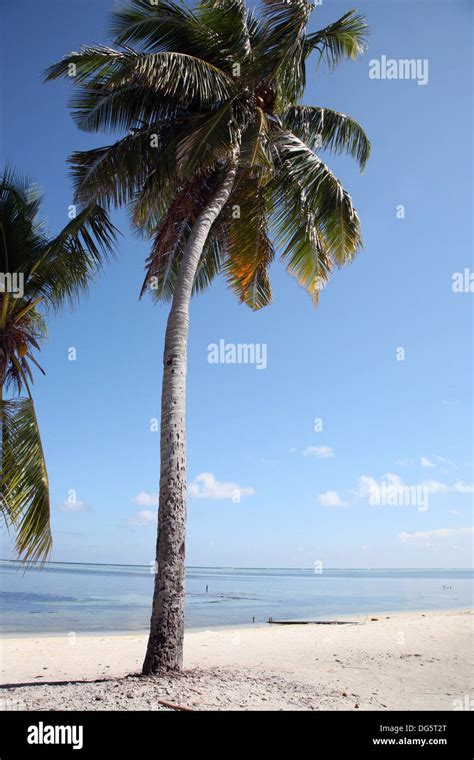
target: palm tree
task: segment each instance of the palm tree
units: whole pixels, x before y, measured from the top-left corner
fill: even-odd
[[[331,66],[362,53],[367,29],[364,19],[353,10],[319,32],[307,33],[307,23],[313,7],[305,0],[263,0],[260,14],[248,9],[244,0],[201,0],[190,9],[170,0],[133,0],[112,15],[114,47],[92,46],[70,54],[47,71],[47,80],[67,75],[76,86],[71,102],[73,117],[81,130],[123,132],[123,137],[104,147],[75,153],[69,158],[79,201],[129,206],[133,223],[152,239],[142,293],[149,289],[156,300],[171,299],[164,346],[161,415],[161,457],[155,586],[149,640],[143,668],[144,674],[181,670],[183,645],[186,503],[185,391],[190,296],[206,288],[220,272],[240,300],[256,310],[272,300],[268,270],[277,248],[286,267],[317,303],[319,290],[335,267],[351,262],[361,244],[360,222],[349,195],[314,149],[317,145],[337,153],[346,151],[364,167],[371,147],[360,125],[341,112],[299,104],[305,87],[305,65],[312,52]]]
[[[18,557],[29,562],[46,559],[51,549],[50,512],[48,477],[31,389],[33,381],[32,364],[44,373],[34,355],[46,335],[45,308],[57,309],[66,301],[73,302],[88,284],[113,246],[115,231],[103,209],[95,203],[80,211],[56,237],[49,237],[44,224],[38,220],[42,199],[33,186],[6,168],[0,178],[0,501],[0,511],[3,523],[15,532],[15,545]],[[4,398],[4,391],[10,391],[8,400]]]

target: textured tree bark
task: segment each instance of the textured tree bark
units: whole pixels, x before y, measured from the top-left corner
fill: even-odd
[[[208,205],[196,220],[184,252],[166,328],[163,364],[160,453],[161,458],[157,541],[154,592],[148,644],[142,672],[146,674],[180,671],[182,667],[184,628],[186,499],[186,458],[185,413],[187,350],[189,319],[189,306],[197,268],[211,227],[227,201],[235,179],[236,167],[234,159],[229,165],[219,188]]]

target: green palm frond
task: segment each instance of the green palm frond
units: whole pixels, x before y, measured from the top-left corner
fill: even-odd
[[[47,241],[44,225],[38,217],[41,203],[41,195],[26,178],[18,176],[12,169],[5,168],[0,178],[0,273],[24,273],[31,258],[38,255],[42,252]]]
[[[268,234],[268,211],[265,198],[265,191],[253,177],[249,172],[237,186],[229,201],[230,207],[237,212],[236,217],[227,216],[227,242],[226,255],[223,265],[223,272],[231,288],[238,296],[240,301],[257,310],[270,303],[272,296],[268,269],[274,257],[274,250]]]
[[[245,116],[248,111],[244,97],[240,99],[235,97],[227,101],[212,113],[197,118],[188,131],[178,144],[176,153],[178,172],[184,178],[188,178],[194,174],[215,164],[219,161],[225,161],[240,142],[241,127],[245,122]]]
[[[56,308],[66,301],[74,302],[79,292],[84,290],[89,282],[114,250],[117,232],[104,209],[95,202],[76,210],[76,216],[54,237],[45,236],[44,226],[38,218],[39,210],[39,198],[36,194],[31,201],[28,189],[31,185],[15,176],[5,174],[0,181],[0,264],[3,271],[15,271],[23,276],[24,298],[30,303],[41,296],[46,305]],[[3,306],[8,299],[8,308],[15,308],[15,298],[3,299]]]
[[[0,401],[0,458],[1,464],[0,487],[0,505],[7,526],[15,532],[15,547],[20,558],[27,561],[46,560],[52,547],[52,540],[50,528],[50,511],[48,479],[44,456],[33,402],[30,398]]]
[[[309,106],[290,106],[282,113],[281,120],[283,126],[292,132],[311,148],[318,147],[320,141],[320,147],[328,149],[337,154],[346,152],[356,159],[363,171],[370,154],[370,143],[360,124],[345,114],[328,109]]]
[[[139,44],[146,50],[166,50],[172,48],[177,49],[180,44],[192,44],[192,35],[193,25],[200,26],[198,21],[190,10],[174,2],[169,2],[161,0],[151,3],[147,0],[131,0],[124,7],[115,9],[112,15],[110,25],[110,32],[119,45]]]
[[[175,198],[179,184],[176,167],[176,152],[168,149],[171,144],[179,142],[179,138],[175,141],[171,141],[161,148],[157,156],[155,167],[150,171],[143,184],[136,192],[129,208],[132,223],[139,233],[145,236],[153,236],[167,210]]]
[[[115,242],[118,231],[111,222],[105,210],[99,204],[92,204],[81,210],[61,231],[57,236],[49,241],[43,253],[32,260],[28,272],[28,280],[29,290],[44,298],[48,305],[56,309],[63,305],[66,300],[73,305],[82,293],[87,290],[91,281],[107,260],[115,251]]]
[[[368,32],[369,30],[364,17],[352,9],[335,22],[323,29],[308,35],[305,41],[305,57],[315,50],[319,52],[320,56],[329,66],[335,66],[345,59],[354,59],[365,52]]]
[[[135,131],[142,126],[146,127],[151,124],[164,120],[177,119],[183,112],[182,104],[178,98],[162,98],[153,90],[146,86],[140,85],[123,85],[110,91],[91,85],[86,85],[72,95],[70,102],[73,118],[80,129],[90,132],[102,130],[114,132],[123,130]]]
[[[268,186],[268,191],[273,197],[273,209],[271,217],[272,227],[275,237],[275,242],[281,252],[281,260],[285,263],[287,270],[308,293],[316,306],[318,302],[320,290],[326,285],[333,267],[329,246],[325,242],[322,235],[316,225],[314,216],[305,204],[300,189],[297,185],[292,187],[285,182],[281,187],[282,178],[278,178]]]
[[[116,44],[124,46],[137,45],[145,52],[150,53],[162,51],[177,51],[189,54],[223,67],[230,63],[223,53],[225,42],[221,35],[204,23],[199,14],[177,3],[158,0],[152,4],[147,0],[131,0],[126,7],[113,11],[110,29]]]
[[[5,170],[0,180],[0,266],[3,270],[21,276],[20,291],[0,290],[0,514],[5,524],[14,531],[17,551],[22,560],[33,561],[47,558],[51,547],[51,537],[49,525],[49,501],[47,472],[30,387],[33,383],[35,367],[45,374],[36,357],[46,334],[45,311],[49,308],[56,309],[66,301],[73,303],[86,288],[114,249],[116,231],[103,208],[95,203],[88,204],[54,237],[47,235],[45,225],[40,221],[41,198],[36,188],[10,170]],[[29,397],[4,400],[5,389],[15,396],[27,393]]]
[[[274,144],[279,156],[280,163],[280,189],[283,200],[290,189],[301,196],[303,205],[311,215],[335,262],[340,266],[351,261],[362,244],[360,222],[350,196],[329,169],[308,146],[289,131],[273,126]]]
[[[167,51],[145,54],[131,50],[119,51],[103,46],[83,47],[79,53],[72,53],[48,69],[45,76],[46,81],[67,77],[78,87],[70,101],[73,117],[80,128],[86,130],[129,128],[140,121],[153,121],[168,111],[175,112],[185,105],[198,105],[202,108],[213,106],[216,100],[223,100],[230,97],[235,91],[232,79],[223,71],[209,62],[186,53]],[[157,99],[162,99],[164,103],[157,104]],[[71,76],[71,65],[75,73]]]
[[[168,166],[173,157],[170,142],[165,140],[160,127],[154,126],[134,132],[110,145],[88,151],[81,151],[72,154],[69,160],[76,199],[81,203],[91,199],[108,206],[112,204],[118,206],[126,204],[134,198],[135,194],[143,185],[151,171],[156,171],[160,163],[159,159],[163,155]]]
[[[199,19],[210,31],[212,37],[221,40],[222,47],[219,54],[230,64],[238,64],[241,68],[252,52],[251,39],[248,23],[249,13],[244,0],[203,0],[200,7]]]
[[[261,108],[257,107],[257,113],[256,118],[252,120],[242,135],[240,154],[240,163],[244,168],[259,172],[262,180],[266,177],[269,178],[274,170],[269,131],[268,121],[266,115]]]
[[[305,0],[292,0],[288,3],[284,0],[263,0],[263,14],[265,33],[255,49],[255,63],[254,67],[259,73],[260,78],[268,82],[274,83],[278,98],[284,101],[296,101],[302,96],[306,82],[304,62],[305,54],[305,30],[312,7],[310,3]]]
[[[311,4],[305,0],[262,0],[262,14],[266,29],[267,53],[272,54],[276,62],[280,63],[283,58],[287,57],[288,52],[299,38],[308,21],[311,10]]]

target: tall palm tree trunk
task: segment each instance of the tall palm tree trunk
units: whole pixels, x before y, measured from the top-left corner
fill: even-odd
[[[183,657],[185,577],[186,487],[186,457],[185,412],[187,351],[189,320],[189,306],[197,268],[211,227],[227,201],[233,186],[236,170],[235,160],[232,160],[215,195],[196,221],[184,251],[166,328],[163,362],[160,453],[161,459],[157,541],[156,550],[155,581],[149,639],[143,667],[144,674],[181,670]]]

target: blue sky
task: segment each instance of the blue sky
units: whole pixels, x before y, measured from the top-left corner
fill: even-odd
[[[322,294],[318,309],[278,263],[273,266],[274,304],[256,314],[239,304],[220,280],[192,304],[188,378],[188,476],[191,486],[187,559],[189,565],[309,567],[319,560],[327,567],[466,567],[471,563],[472,447],[472,292],[452,292],[452,274],[471,267],[472,7],[468,0],[409,2],[359,2],[372,30],[368,54],[361,60],[309,73],[305,102],[345,111],[363,124],[372,142],[372,156],[363,176],[349,157],[324,156],[350,192],[363,223],[365,249],[351,266],[337,273]],[[131,232],[124,212],[113,215],[123,234],[119,254],[77,308],[49,320],[49,339],[41,354],[47,377],[37,377],[35,395],[51,481],[54,546],[52,560],[149,564],[154,559],[155,527],[153,516],[159,468],[159,433],[152,431],[150,421],[159,415],[162,346],[167,307],[137,301],[148,246]],[[1,156],[41,185],[45,193],[44,209],[52,232],[65,225],[72,194],[64,161],[71,151],[108,143],[110,136],[80,133],[65,106],[70,89],[65,81],[42,85],[43,69],[83,43],[106,43],[107,12],[115,5],[111,0],[78,0],[74,2],[19,0],[3,9],[1,55]],[[267,344],[268,364],[264,371],[250,365],[215,365],[208,362],[208,344],[220,341]],[[429,81],[369,79],[370,60],[387,58],[428,60]],[[424,485],[429,507],[370,505],[367,492],[384,484]],[[313,13],[311,28],[321,28],[352,7],[348,1],[327,0]],[[230,499],[236,486],[241,489],[240,503]],[[72,490],[77,498],[72,510],[66,499]],[[70,347],[76,348],[77,361],[67,360]],[[396,218],[398,205],[405,206],[405,218]],[[397,360],[397,348],[404,348],[404,361]],[[315,430],[315,419],[322,419],[322,430]],[[10,556],[6,540],[1,555]]]

